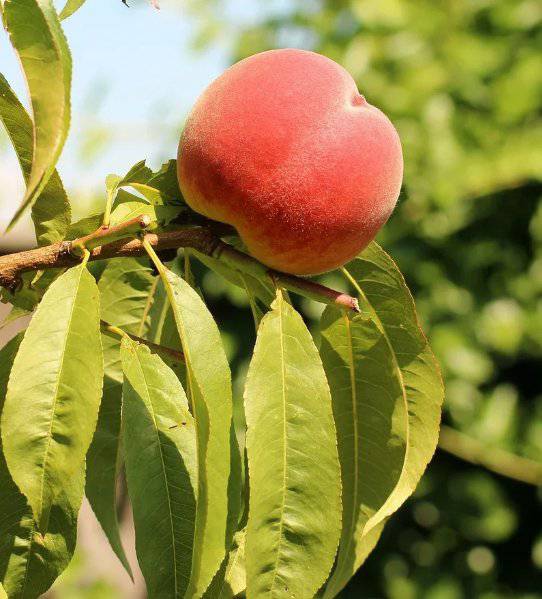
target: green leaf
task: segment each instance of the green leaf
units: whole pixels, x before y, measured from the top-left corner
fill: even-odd
[[[415,489],[437,446],[444,390],[439,366],[420,327],[412,297],[399,270],[393,261],[374,241],[361,255],[346,265],[344,272],[358,294],[362,314],[376,324],[385,340],[394,361],[394,369],[401,382],[403,407],[402,413],[407,415],[405,425],[406,452],[399,480],[387,500],[368,521],[364,529],[365,534],[397,510]]]
[[[68,233],[67,238],[71,240],[87,235],[100,227],[103,219],[103,213],[99,213],[97,214],[93,214],[83,218],[71,224]]]
[[[341,538],[334,571],[327,585],[325,597],[335,597],[357,570],[367,552],[367,542],[362,533],[367,521],[383,506],[398,482],[406,455],[407,435],[407,410],[404,400],[401,376],[396,367],[395,359],[384,336],[371,318],[364,315],[352,316],[334,307],[327,307],[323,314],[321,324],[321,356],[331,391],[341,467],[343,516]]]
[[[5,457],[14,481],[27,498],[42,532],[46,531],[49,513],[55,497],[62,489],[67,488],[75,475],[80,471],[96,425],[102,388],[103,363],[99,329],[99,297],[96,283],[83,264],[66,271],[50,286],[33,316],[14,362],[9,381],[7,395],[2,417],[2,435]]]
[[[117,515],[117,486],[118,472],[121,465],[120,440],[123,375],[120,357],[120,341],[116,336],[102,335],[102,342],[104,358],[104,381],[102,401],[95,433],[87,455],[87,468],[86,495],[115,553],[131,576],[131,569],[125,554],[120,537]],[[126,332],[143,335],[149,295],[155,282],[147,259],[119,258],[108,262],[98,283],[102,319],[114,325],[122,327]]]
[[[195,418],[198,443],[198,497],[191,578],[187,596],[202,596],[224,558],[227,547],[226,533],[228,513],[228,482],[230,475],[230,437],[232,421],[232,396],[230,372],[217,325],[199,295],[182,278],[165,268],[161,275],[170,302],[182,345],[186,363],[188,393],[193,414]]]
[[[2,412],[6,395],[9,376],[16,355],[19,349],[22,340],[24,336],[24,330],[13,337],[0,351],[0,415]]]
[[[177,216],[182,209],[181,207],[172,205],[155,205],[130,193],[123,190],[119,190],[117,196],[111,215],[110,222],[111,225],[116,225],[140,215],[148,215],[154,223],[165,225],[169,224],[171,220]]]
[[[341,487],[336,435],[329,390],[320,358],[311,336],[301,317],[278,292],[271,310],[261,322],[245,388],[245,408],[247,424],[246,445],[250,478],[250,501],[246,542],[247,597],[313,597],[329,575],[337,548],[341,525]]]
[[[204,595],[205,599],[231,599],[246,589],[245,550],[246,528],[235,533],[232,546],[220,571],[207,591]]]
[[[192,249],[192,251],[199,261],[229,282],[243,289],[260,300],[265,307],[269,307],[274,299],[274,289],[266,282],[248,274],[237,271],[215,258],[200,253]]]
[[[137,555],[147,586],[149,596],[181,599],[186,591],[190,577],[196,508],[197,480],[197,459],[195,426],[183,388],[175,375],[157,355],[153,355],[146,346],[140,345],[125,337],[122,342],[121,352],[124,375],[122,426],[128,488],[134,514]]]
[[[129,187],[139,192],[153,205],[176,205],[186,207],[178,186],[177,177],[176,160],[172,159],[162,165],[158,171],[154,172],[145,164],[145,159],[137,163],[122,177],[117,175],[109,175],[106,179],[106,187],[108,195],[111,201],[115,199],[118,189],[125,187]]]
[[[32,207],[32,217],[35,227],[37,240],[39,245],[51,244],[65,238],[71,221],[71,210],[69,202],[58,173],[54,170],[49,180]],[[20,164],[25,181],[28,181],[31,171],[33,151],[33,138],[32,121],[25,109],[19,101],[4,77],[0,73],[0,118],[11,140]]]
[[[0,531],[0,577],[6,590],[11,597],[26,599],[38,597],[47,590],[69,563],[75,547],[77,527],[77,516],[82,497],[83,479],[83,471],[74,477],[68,488],[57,497],[51,511],[50,530],[43,536],[39,533],[32,517],[32,512],[24,497],[11,478],[4,457],[0,440]],[[0,352],[0,413],[3,407],[8,381],[8,377],[16,354],[24,334],[20,333],[9,342]]]
[[[27,207],[33,205],[52,175],[61,152],[68,132],[70,117],[71,57],[56,11],[51,0],[4,0],[4,21],[13,46],[17,53],[28,85],[33,114],[33,147],[32,166],[28,177],[26,193],[20,206],[9,224],[8,230],[17,222]]]
[[[147,338],[152,342],[181,351],[182,347],[172,310],[162,281],[160,279],[154,293],[154,300],[149,312]]]
[[[0,599],[8,599],[7,596],[7,595],[2,584],[0,582]]]
[[[62,10],[59,15],[60,20],[63,20],[73,15],[78,9],[82,7],[86,0],[67,0]]]

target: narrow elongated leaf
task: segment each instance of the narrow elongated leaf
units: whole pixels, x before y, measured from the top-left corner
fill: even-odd
[[[195,416],[198,445],[198,497],[191,578],[186,597],[203,595],[224,557],[227,549],[228,483],[230,476],[230,451],[232,416],[232,396],[230,371],[217,326],[199,295],[182,279],[167,269],[161,276],[170,302],[184,352],[187,375],[187,384],[192,411]]]
[[[12,478],[27,498],[42,532],[46,531],[48,516],[55,497],[61,490],[68,487],[73,477],[80,471],[95,429],[102,389],[103,363],[99,327],[99,297],[96,283],[83,264],[69,270],[57,279],[46,292],[31,321],[14,362],[9,381],[7,395],[2,417],[2,436],[5,456]]]
[[[34,203],[53,173],[67,136],[70,118],[71,59],[70,52],[55,9],[51,0],[4,0],[4,21],[13,46],[19,57],[29,90],[33,114],[33,146],[32,167],[28,177],[26,193],[8,228],[15,224],[26,209]]]
[[[38,532],[26,499],[14,483],[8,471],[0,440],[0,531],[0,579],[9,596],[25,599],[31,599],[39,596],[47,590],[68,564],[75,549],[77,516],[82,496],[83,472],[75,476],[69,487],[56,498],[51,511],[50,530],[43,536]],[[3,407],[7,386],[9,373],[24,333],[20,333],[9,342],[0,352],[0,413]]]
[[[124,375],[123,402],[123,439],[125,451],[127,483],[134,514],[138,560],[146,581],[149,598],[183,598],[190,578],[196,506],[197,480],[197,458],[195,426],[183,388],[175,375],[158,356],[151,354],[146,346],[138,345],[127,337],[122,340],[121,351]]]
[[[7,599],[7,595],[2,584],[0,582],[0,599]]]
[[[395,363],[395,370],[401,382],[404,408],[402,412],[407,414],[406,452],[399,480],[384,504],[367,522],[364,529],[364,534],[396,511],[415,489],[436,448],[437,443],[444,390],[439,366],[419,325],[413,300],[402,276],[394,262],[376,243],[372,243],[360,256],[346,265],[344,272],[359,296],[360,307],[364,316],[371,318],[380,329]]]
[[[32,218],[34,222],[38,244],[43,245],[51,244],[65,238],[71,221],[71,211],[69,202],[57,171],[54,170],[49,180],[32,207]],[[25,181],[28,181],[31,171],[33,151],[33,128],[32,121],[25,109],[17,98],[4,77],[0,73],[0,118],[11,140],[20,164]]]
[[[408,431],[408,417],[403,395],[402,380],[389,346],[381,331],[371,318],[364,315],[351,316],[339,309],[328,306],[323,314],[321,324],[321,355],[331,391],[341,465],[343,517],[341,538],[335,568],[326,588],[325,597],[335,597],[361,565],[371,540],[363,536],[363,530],[368,520],[383,506],[398,482],[405,459]]]
[[[86,495],[114,551],[131,576],[131,569],[122,546],[118,527],[116,493],[119,467],[121,467],[120,442],[122,392],[123,377],[120,356],[120,342],[117,337],[102,335],[102,342],[104,357],[104,383],[102,400],[96,430],[87,457]],[[110,261],[104,270],[98,284],[100,295],[101,317],[109,323],[123,328],[126,332],[142,335],[144,331],[144,322],[150,293],[155,282],[147,259],[122,258]]]
[[[311,336],[301,317],[285,300],[279,292],[270,312],[262,320],[247,378],[245,393],[245,406],[247,425],[246,445],[250,479],[250,501],[246,541],[247,597],[313,597],[329,575],[338,545],[341,523],[341,487],[336,435],[329,390],[320,358]]]
[[[67,0],[67,1],[59,15],[60,20],[63,20],[71,16],[78,10],[82,7],[86,0]]]

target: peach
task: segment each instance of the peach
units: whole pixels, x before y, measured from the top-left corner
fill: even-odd
[[[314,274],[334,269],[356,256],[374,237],[393,211],[401,186],[403,166],[400,139],[389,119],[360,95],[350,74],[334,61],[316,53],[294,49],[281,49],[256,54],[235,64],[209,85],[197,101],[187,120],[179,145],[178,175],[181,191],[192,209],[212,219],[233,225],[253,256],[269,267],[294,274]]]

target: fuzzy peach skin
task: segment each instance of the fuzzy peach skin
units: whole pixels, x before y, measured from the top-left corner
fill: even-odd
[[[316,53],[294,49],[284,49],[259,53],[237,63],[212,82],[200,97],[189,116],[180,141],[178,159],[178,175],[181,191],[192,209],[212,219],[233,225],[253,256],[270,267],[293,274],[316,274],[336,268],[357,255],[373,238],[392,212],[398,197],[402,180],[403,164],[400,139],[389,119],[360,95],[350,74],[334,61]]]

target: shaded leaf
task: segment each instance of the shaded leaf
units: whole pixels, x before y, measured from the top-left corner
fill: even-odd
[[[120,341],[116,336],[102,335],[102,342],[104,358],[104,380],[102,401],[95,433],[87,455],[87,468],[86,495],[114,551],[125,568],[131,575],[131,569],[122,546],[117,519],[117,488],[118,472],[121,465],[120,441],[123,375],[120,357]],[[102,319],[131,333],[139,335],[143,334],[146,308],[154,281],[147,259],[122,258],[108,261],[98,284]]]
[[[80,471],[96,425],[102,388],[103,363],[99,329],[99,298],[96,283],[83,264],[69,270],[58,278],[49,288],[33,316],[14,362],[9,381],[7,395],[2,417],[2,435],[5,457],[13,479],[29,501],[41,531],[45,531],[51,506],[56,495],[63,489],[67,488],[75,475]]]
[[[320,352],[331,391],[341,467],[343,516],[341,539],[334,570],[326,588],[325,597],[335,597],[358,569],[366,555],[371,540],[364,537],[363,530],[368,520],[383,506],[398,482],[405,458],[408,433],[407,410],[403,395],[402,381],[388,343],[373,320],[364,315],[351,316],[344,311],[328,306],[322,315]]]
[[[49,180],[32,207],[32,217],[35,227],[37,240],[39,245],[51,244],[65,238],[71,221],[71,208],[65,191],[57,171],[54,170]],[[20,164],[25,181],[28,181],[31,172],[33,149],[33,127],[31,119],[4,77],[0,73],[0,118],[11,140]]]
[[[191,579],[186,596],[201,596],[205,592],[224,557],[227,549],[228,483],[230,475],[230,450],[232,415],[231,375],[217,326],[199,295],[182,279],[170,270],[165,269],[161,276],[172,308],[174,318],[181,341],[186,363],[188,395],[195,420],[198,443],[198,498]]]
[[[247,424],[246,445],[250,479],[250,500],[246,540],[247,597],[313,597],[329,575],[338,545],[341,522],[341,487],[336,435],[329,390],[320,358],[311,336],[301,317],[278,292],[271,310],[261,322],[245,388],[245,408]]]
[[[237,271],[215,258],[200,253],[192,249],[193,254],[206,266],[229,282],[243,289],[260,300],[265,307],[269,307],[274,298],[274,289],[270,284],[251,275]]]
[[[8,229],[16,223],[26,208],[33,205],[52,175],[61,152],[68,132],[70,117],[71,57],[56,11],[51,0],[4,0],[4,20],[11,42],[19,57],[29,91],[33,115],[33,147],[32,166],[28,176],[26,193],[21,204],[10,223]]]
[[[138,560],[146,581],[149,597],[183,598],[189,581],[192,558],[192,549],[196,509],[197,475],[196,437],[194,420],[189,411],[186,395],[176,376],[157,355],[152,355],[147,347],[136,343],[125,337],[122,342],[121,352],[124,375],[123,400],[123,440],[125,452],[127,483],[134,514]]]
[[[394,489],[384,504],[369,520],[365,526],[364,534],[396,511],[415,489],[437,446],[444,389],[438,364],[420,327],[412,297],[399,270],[393,261],[374,241],[361,255],[346,265],[344,272],[357,293],[362,314],[371,319],[380,329],[395,363],[395,370],[401,382],[403,401],[403,412],[409,415],[405,423],[407,444],[401,475]]]
[[[75,548],[77,527],[77,515],[82,497],[83,479],[82,473],[75,476],[69,487],[56,498],[51,511],[49,531],[42,537],[38,531],[26,500],[13,481],[8,471],[0,440],[0,531],[0,578],[9,596],[24,599],[31,599],[39,596],[46,591],[68,564]],[[7,387],[9,372],[24,333],[20,333],[9,342],[0,352],[0,413],[3,406]]]

